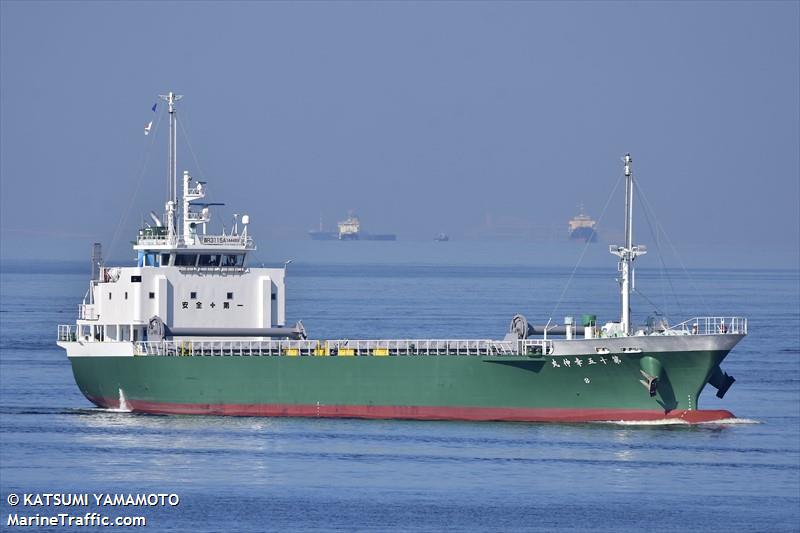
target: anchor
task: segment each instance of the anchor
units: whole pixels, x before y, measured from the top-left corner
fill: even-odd
[[[651,375],[644,371],[645,370],[640,370],[640,372],[644,378],[644,380],[638,380],[648,391],[650,397],[654,397],[656,394],[659,381],[659,378]]]
[[[648,392],[650,397],[655,397],[657,392],[659,381],[659,377],[662,372],[662,365],[657,359],[651,356],[643,356],[640,361],[640,372],[644,379],[639,381],[645,388]]]
[[[709,378],[708,383],[717,389],[716,395],[719,399],[723,398],[730,387],[737,380],[733,377],[721,370],[720,366],[716,366]]]

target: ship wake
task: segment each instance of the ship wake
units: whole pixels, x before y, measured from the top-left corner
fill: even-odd
[[[596,423],[602,424],[606,424],[626,426],[672,426],[721,425],[734,425],[757,424],[761,424],[762,422],[752,419],[734,417],[715,420],[696,422],[692,422],[685,420],[676,418],[651,420],[615,420],[601,421]]]
[[[109,412],[114,412],[129,413],[133,411],[127,402],[124,392],[120,387],[119,390],[119,404],[117,408],[106,408],[105,410]]]

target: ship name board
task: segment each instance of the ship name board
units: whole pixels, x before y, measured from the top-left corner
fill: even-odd
[[[203,244],[243,244],[245,240],[238,236],[203,236],[201,240]]]

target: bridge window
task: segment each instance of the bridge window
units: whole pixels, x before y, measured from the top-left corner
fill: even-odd
[[[175,266],[195,266],[197,261],[197,254],[176,254],[175,259]]]
[[[161,266],[168,266],[170,261],[170,254],[166,253],[162,253],[161,256]]]
[[[220,259],[220,255],[199,255],[199,261],[198,266],[203,267],[214,267],[219,266]]]
[[[239,267],[243,265],[244,259],[244,254],[227,254],[222,256],[222,266],[232,267],[237,266]]]

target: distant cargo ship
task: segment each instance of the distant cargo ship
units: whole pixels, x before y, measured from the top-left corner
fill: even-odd
[[[586,242],[597,242],[597,235],[596,228],[597,222],[584,213],[583,206],[580,206],[580,213],[569,221],[569,236],[571,240],[576,240]]]
[[[387,241],[396,241],[398,237],[394,234],[373,234],[362,231],[360,227],[360,222],[357,216],[350,212],[346,220],[338,222],[338,231],[330,231],[324,230],[321,222],[318,230],[309,230],[308,235],[314,240],[364,240]]]

